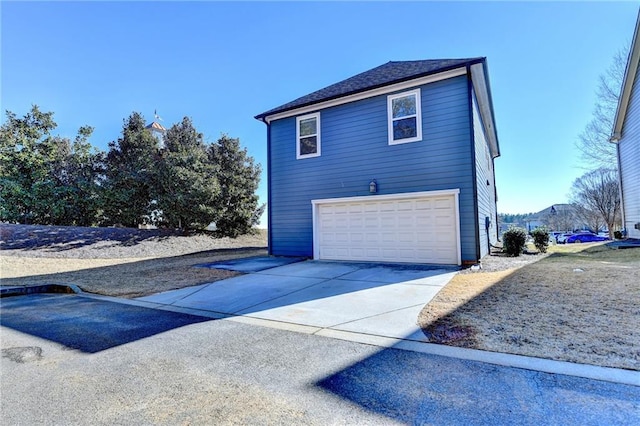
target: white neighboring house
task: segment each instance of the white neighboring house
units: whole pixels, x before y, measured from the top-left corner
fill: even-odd
[[[618,168],[619,172],[623,227],[627,232],[629,238],[640,238],[640,79],[638,78],[640,58],[640,14],[639,14],[627,63],[614,123],[613,131],[610,141],[617,145]]]

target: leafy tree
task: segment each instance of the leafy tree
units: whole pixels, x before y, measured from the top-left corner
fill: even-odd
[[[230,137],[225,134],[209,147],[209,160],[219,168],[217,173],[220,191],[215,200],[215,204],[219,210],[216,219],[217,232],[221,235],[233,237],[249,232],[264,210],[265,205],[258,207],[258,197],[256,193],[260,179],[261,168],[248,153],[246,148],[241,149],[239,139]]]
[[[614,144],[609,142],[625,70],[629,50],[628,46],[616,52],[609,67],[599,78],[595,104],[592,118],[583,131],[579,136],[576,146],[581,151],[581,157],[585,163],[594,168],[606,167],[605,168],[617,167],[616,149]]]
[[[101,171],[102,154],[93,150],[87,140],[93,129],[87,126],[81,128],[73,144],[69,139],[51,135],[51,131],[56,127],[52,113],[41,112],[37,106],[33,106],[30,112],[22,119],[18,119],[15,114],[7,111],[7,121],[0,130],[0,194],[1,200],[0,219],[14,222],[62,225],[90,225],[94,223],[98,209],[98,176]]]
[[[61,142],[67,155],[63,160],[63,165],[56,170],[56,181],[63,189],[64,210],[60,223],[66,225],[87,226],[96,225],[101,204],[101,181],[104,175],[104,168],[105,154],[92,147],[88,140],[93,131],[91,127],[85,126],[80,128],[78,134],[73,142],[65,138]]]
[[[144,217],[151,215],[154,209],[153,200],[153,189],[156,165],[158,158],[157,140],[145,126],[145,120],[140,113],[134,112],[124,121],[122,135],[117,141],[109,143],[109,151],[106,157],[106,165],[103,198],[104,217],[103,222],[107,224],[118,224],[130,227],[135,227],[143,222]]]
[[[43,140],[49,137],[51,132],[56,126],[51,112],[41,112],[37,105],[33,105],[31,111],[22,118],[17,118],[16,114],[6,110],[7,119],[0,129],[0,219],[5,221],[25,223],[30,223],[34,218],[34,208],[37,203],[33,190],[35,185],[46,179],[47,174],[43,156],[40,148]]]
[[[168,226],[183,229],[203,229],[215,220],[217,211],[216,198],[219,192],[219,186],[216,179],[216,168],[208,159],[207,148],[203,141],[203,135],[197,132],[189,118],[185,117],[181,123],[173,125],[167,132],[164,139],[165,147],[161,154],[157,169],[154,193],[158,208],[161,212],[161,222]]]
[[[587,173],[575,180],[572,186],[571,200],[576,209],[577,215],[595,231],[599,230],[602,224],[606,224],[609,230],[610,237],[613,238],[614,227],[620,224],[621,217],[619,188],[617,170],[609,168],[599,168],[595,170]]]

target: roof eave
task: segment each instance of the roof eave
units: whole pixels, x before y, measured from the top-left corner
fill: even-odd
[[[488,75],[486,60],[484,60],[480,63],[474,64],[469,66],[472,81],[478,103],[479,111],[483,121],[488,141],[491,151],[492,158],[496,158],[500,156],[500,152],[493,105]]]
[[[634,35],[627,62],[621,90],[616,111],[610,142],[614,143],[618,143],[622,136],[622,129],[629,104],[632,90],[640,60],[640,11],[639,11],[634,32]]]
[[[434,75],[469,66],[479,63],[484,63],[486,58],[482,57],[458,64],[440,68],[428,72],[422,73],[380,84],[357,90],[356,90],[310,102],[281,109],[277,108],[255,116],[254,118],[267,123],[267,117],[292,111],[299,109],[306,108],[313,105],[331,101],[384,87]]]

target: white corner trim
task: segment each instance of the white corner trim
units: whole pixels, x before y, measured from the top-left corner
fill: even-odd
[[[461,245],[460,222],[459,200],[460,188],[453,189],[402,193],[378,195],[320,199],[311,200],[312,206],[312,228],[313,260],[319,260],[319,237],[318,233],[319,225],[319,206],[325,204],[347,203],[354,202],[370,201],[399,200],[450,195],[454,196],[455,221],[456,233],[457,255],[457,264],[461,266]]]
[[[390,93],[411,88],[417,86],[439,81],[467,74],[466,73],[466,67],[461,67],[455,69],[390,85],[334,99],[271,115],[264,117],[266,123],[276,120],[308,113],[335,106]]]

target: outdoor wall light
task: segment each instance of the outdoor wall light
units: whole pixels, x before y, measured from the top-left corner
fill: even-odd
[[[372,193],[376,193],[377,191],[377,183],[375,179],[372,179],[370,183],[369,184],[369,192]]]

